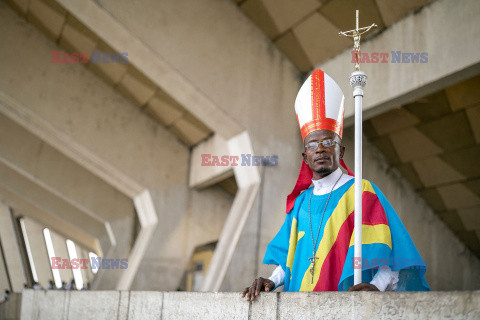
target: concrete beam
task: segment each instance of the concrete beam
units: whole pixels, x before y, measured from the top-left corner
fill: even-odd
[[[202,291],[218,291],[222,283],[233,256],[233,255],[256,196],[260,182],[260,176],[256,166],[239,166],[233,168],[238,187],[236,195],[221,234],[202,286]],[[249,135],[246,131],[228,141],[228,154],[236,155],[239,154],[254,154]]]
[[[158,222],[158,220],[154,204],[150,192],[147,190],[135,197],[134,201],[141,228],[136,238],[129,256],[129,264],[128,268],[124,270],[116,286],[117,290],[128,290],[132,283],[150,242]]]
[[[71,240],[91,250],[100,254],[102,251],[102,246],[98,238],[96,238],[90,234],[80,229],[79,227],[59,218],[50,212],[48,212],[41,208],[33,204],[17,194],[0,186],[0,201],[5,203],[14,208],[15,208],[15,217],[23,216],[23,212],[28,212],[28,216],[42,223],[45,227],[54,229],[61,230],[66,234],[68,234]],[[20,290],[23,289],[23,281]]]
[[[480,2],[475,0],[466,0],[459,3],[455,1],[443,0],[437,0],[422,8],[420,12],[411,14],[393,25],[377,36],[361,44],[361,52],[370,54],[387,52],[389,56],[386,63],[361,63],[361,68],[369,78],[365,87],[364,110],[364,117],[369,118],[393,108],[399,105],[407,103],[466,79],[480,73],[480,42],[475,40],[480,29]],[[352,95],[352,89],[348,80],[353,68],[351,48],[319,66],[338,82],[346,97],[345,114],[345,125],[353,124],[354,105]],[[424,63],[413,63],[409,60],[405,60],[401,63],[392,63],[392,51],[400,51],[404,53],[428,53],[428,61]],[[360,13],[360,22],[362,17]]]
[[[101,221],[97,217],[90,215],[80,208],[67,200],[61,197],[55,192],[35,182],[33,177],[22,174],[20,169],[9,164],[0,157],[0,189],[2,192],[2,196],[7,198],[6,201],[16,208],[19,214],[34,218],[44,226],[58,230],[62,230],[62,227],[67,224],[70,226],[64,231],[77,231],[82,230],[80,234],[75,232],[71,235],[76,238],[80,238],[80,235],[86,236],[85,240],[80,239],[81,243],[88,244],[88,247],[98,251],[106,252],[110,246],[115,245],[115,239],[107,236],[108,230],[105,221]],[[98,246],[96,239],[99,240]]]
[[[129,62],[189,111],[215,132],[227,138],[233,137],[243,131],[242,127],[224,112],[206,95],[158,54],[121,24],[96,2],[89,0],[57,0],[61,5],[92,30],[95,30],[96,34],[113,48],[121,52],[128,52]]]
[[[189,186],[191,187],[202,188],[207,187],[229,177],[233,176],[233,170],[230,165],[226,166],[204,165],[204,163],[202,155],[207,155],[209,164],[213,162],[212,155],[220,158],[225,155],[230,155],[228,149],[228,141],[218,135],[213,135],[213,136],[195,146],[192,151],[190,161],[190,169]]]

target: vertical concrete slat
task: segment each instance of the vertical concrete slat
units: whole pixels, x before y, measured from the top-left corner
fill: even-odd
[[[0,247],[0,296],[1,294],[2,296],[5,291],[6,290],[10,290],[9,276],[8,273],[5,262],[3,258],[3,254],[1,246]]]
[[[24,283],[26,283],[24,268],[14,228],[9,209],[6,205],[0,203],[0,238],[2,242],[2,246],[4,251],[5,260],[10,278],[11,285],[14,292],[21,292]]]
[[[53,278],[51,267],[45,242],[43,232],[44,227],[33,220],[25,217],[24,221],[33,260],[38,278],[38,282],[43,286],[47,286],[49,281]]]

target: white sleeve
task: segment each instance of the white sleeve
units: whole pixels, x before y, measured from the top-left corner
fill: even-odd
[[[388,267],[384,268],[379,268],[377,272],[374,277],[370,283],[371,284],[375,285],[380,291],[392,291],[396,290],[399,279],[399,271],[393,271]]]
[[[277,266],[277,268],[273,271],[271,276],[269,278],[275,285],[275,289],[280,286],[284,284],[285,274],[285,273],[282,267],[281,266]]]

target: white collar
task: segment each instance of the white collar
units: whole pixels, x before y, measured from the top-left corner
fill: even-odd
[[[338,182],[335,187],[336,190],[348,181],[353,178],[347,175],[343,174],[340,168],[337,168],[334,172],[323,178],[317,180],[311,179],[314,185],[314,189],[313,191],[314,195],[320,195],[325,194],[331,192],[332,188],[338,180]],[[342,175],[342,177],[339,181],[339,179]]]

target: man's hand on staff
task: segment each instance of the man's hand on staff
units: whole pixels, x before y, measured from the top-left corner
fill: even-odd
[[[379,290],[375,285],[368,283],[364,282],[356,285],[353,285],[349,287],[348,291],[379,291]]]
[[[261,291],[265,291],[267,292],[272,291],[275,287],[275,285],[273,281],[261,277],[257,279],[256,279],[251,286],[246,288],[243,293],[242,298],[246,296],[247,297],[246,301],[252,301],[256,298],[255,297],[259,295]]]

